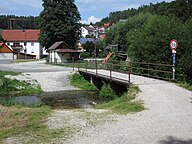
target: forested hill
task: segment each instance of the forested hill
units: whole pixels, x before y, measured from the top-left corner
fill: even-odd
[[[16,29],[38,29],[39,27],[39,17],[29,16],[25,17],[27,16],[22,16],[6,15],[0,15],[0,29],[11,29],[9,28]]]
[[[176,1],[168,2],[164,2],[153,4],[152,3],[149,5],[144,5],[138,8],[139,9],[134,9],[134,8],[122,11],[112,12],[109,15],[109,17],[107,17],[101,20],[102,21],[95,24],[100,26],[105,23],[112,22],[110,23],[115,23],[122,19],[128,19],[128,18],[138,14],[140,13],[144,13],[148,12],[149,13],[159,15],[166,15],[168,16],[173,15],[179,18],[180,18],[185,21],[190,18],[192,17],[192,0],[174,0]]]

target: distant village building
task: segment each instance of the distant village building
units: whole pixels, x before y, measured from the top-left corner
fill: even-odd
[[[55,42],[49,49],[48,47],[49,58],[49,62],[52,63],[65,63],[72,62],[74,59],[75,61],[79,59],[79,54],[80,56],[81,51],[74,50],[69,47],[64,41],[59,41],[61,42]]]
[[[98,28],[99,27],[94,27],[90,25],[91,26],[82,26],[81,29],[81,33],[82,37],[85,37],[83,38],[87,37],[91,37],[98,38],[99,33]]]
[[[39,36],[40,30],[3,30],[2,33],[2,37],[6,42],[7,46],[9,46],[14,51],[21,54],[25,54],[34,56],[34,58],[38,59],[42,58],[40,57],[47,54],[46,52],[41,46],[38,40]]]

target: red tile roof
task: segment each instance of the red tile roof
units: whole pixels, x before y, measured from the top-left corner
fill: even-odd
[[[30,41],[38,41],[38,37],[39,37],[40,30],[4,30],[3,29],[2,34],[3,39],[9,42],[13,42],[17,41],[15,42]]]

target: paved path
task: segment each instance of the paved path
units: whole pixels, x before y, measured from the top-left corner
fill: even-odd
[[[132,75],[131,76],[131,82],[139,86],[142,92],[140,93],[139,98],[143,100],[146,108],[143,112],[121,116],[117,117],[117,122],[112,123],[108,123],[87,129],[88,130],[80,135],[76,135],[75,137],[68,141],[68,143],[78,144],[82,143],[101,144],[101,143],[106,144],[157,144],[155,143],[164,144],[192,144],[192,92],[179,87],[176,84],[159,80]],[[113,72],[113,76],[119,77],[123,77],[127,78],[127,75]],[[109,72],[101,70],[100,69],[99,73],[106,74]]]

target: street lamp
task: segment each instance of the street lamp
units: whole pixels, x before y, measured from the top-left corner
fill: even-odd
[[[98,26],[95,30],[95,60],[96,62],[97,51],[96,47],[97,49],[96,42],[97,38],[98,40]]]

